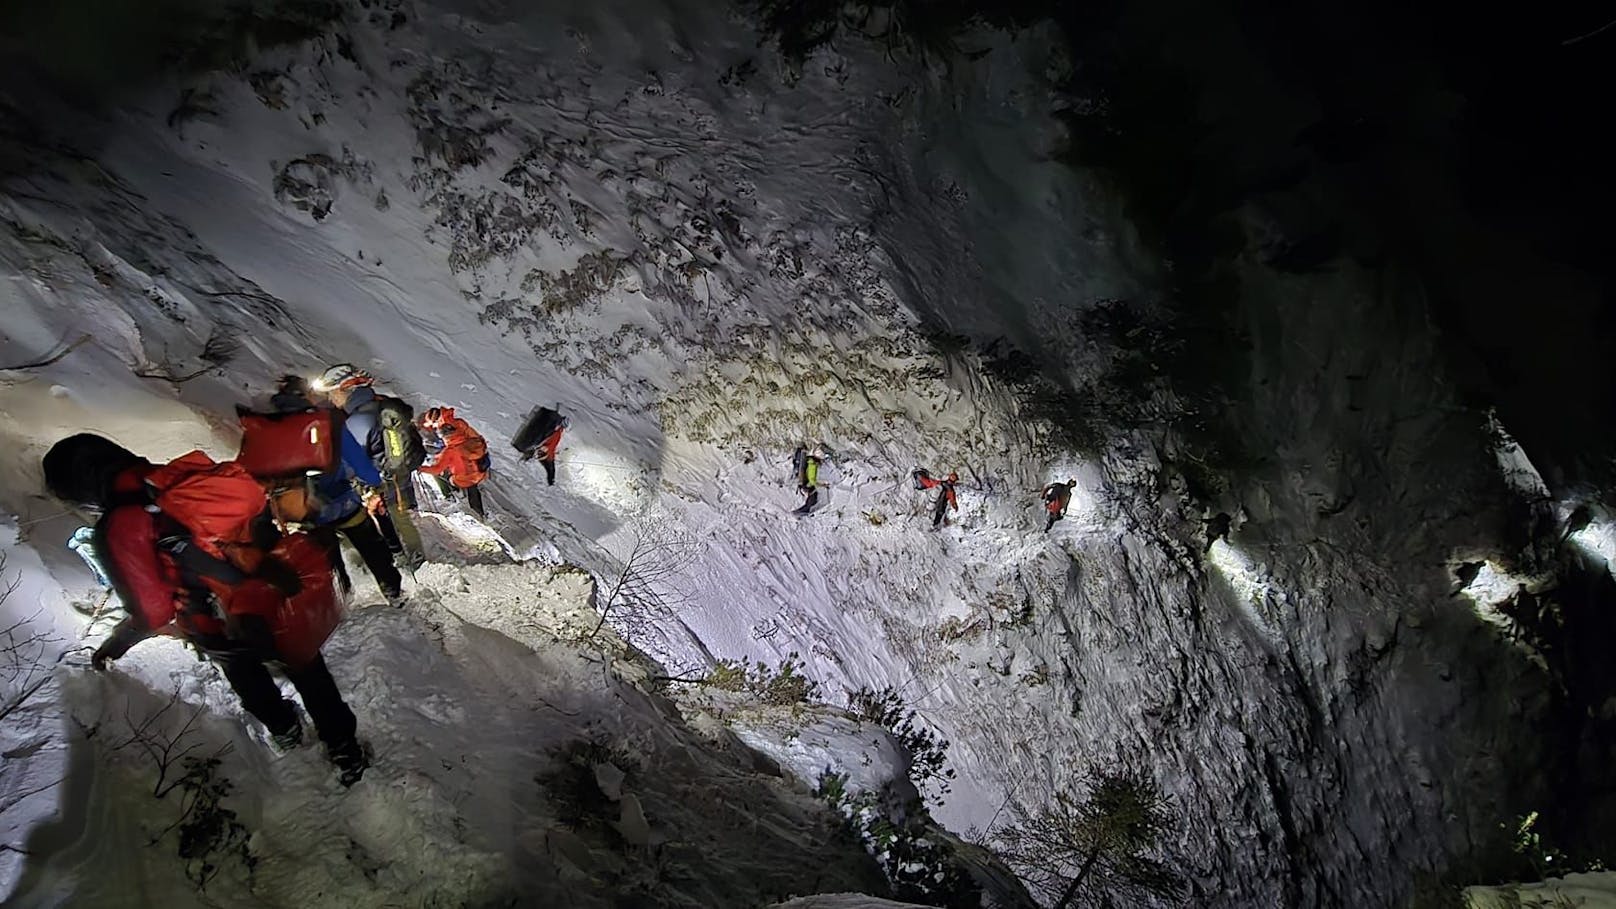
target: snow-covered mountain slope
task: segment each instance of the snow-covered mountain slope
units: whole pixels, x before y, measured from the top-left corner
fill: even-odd
[[[1258,461],[1221,491],[1200,491],[1172,437],[1117,436],[1102,457],[1072,453],[962,338],[1055,360],[1073,384],[1106,369],[1113,350],[1082,319],[1116,299],[1148,300],[1164,269],[1137,248],[1119,203],[1097,180],[1054,161],[1042,72],[1058,58],[1052,35],[983,33],[988,55],[938,71],[892,62],[877,43],[841,42],[791,71],[744,17],[712,4],[621,2],[529,9],[527,4],[383,1],[341,5],[304,40],[252,48],[223,68],[148,85],[112,114],[14,99],[5,117],[0,256],[6,270],[4,365],[52,362],[3,374],[0,500],[42,560],[12,611],[41,603],[66,638],[81,631],[58,591],[88,583],[60,542],[77,526],[40,495],[36,462],[52,438],[95,427],[152,456],[232,449],[231,404],[263,394],[276,374],[351,360],[418,405],[451,404],[496,443],[491,522],[514,555],[583,566],[610,588],[640,541],[666,566],[654,594],[617,607],[612,624],[677,676],[720,659],[800,657],[828,692],[891,685],[950,741],[955,789],[936,814],[956,831],[993,826],[1011,802],[1038,807],[1097,767],[1136,763],[1162,781],[1183,821],[1170,849],[1198,905],[1386,905],[1493,833],[1516,807],[1547,792],[1543,679],[1451,590],[1448,564],[1505,552],[1506,489],[1480,423],[1430,368],[1435,348],[1412,291],[1349,265],[1323,278],[1288,276],[1247,262],[1253,398],[1229,423]],[[458,879],[499,891],[508,841],[532,852],[540,803],[482,809],[498,790],[416,785],[464,730],[510,725],[486,748],[465,746],[480,775],[516,769],[546,718],[511,714],[516,691],[550,699],[566,672],[489,680],[475,670],[480,630],[438,652],[410,619],[361,613],[336,646],[393,754],[378,764],[387,792],[353,792],[334,812],[460,834],[457,816],[509,826],[457,841]],[[532,405],[557,403],[573,418],[554,488],[503,444]],[[797,520],[789,452],[819,441],[836,453],[824,510]],[[935,531],[907,472],[916,464],[962,473],[961,511]],[[1043,536],[1038,489],[1066,476],[1080,481],[1069,518]],[[294,862],[301,829],[265,802],[266,854]],[[1205,546],[1203,508],[1238,517],[1231,541]],[[388,879],[370,894],[456,885]],[[407,848],[354,830],[346,834],[369,851]],[[493,610],[468,624],[510,634]],[[46,866],[66,881],[80,851]],[[452,675],[458,704],[430,693]],[[434,730],[416,747],[402,723]]]
[[[340,788],[316,745],[276,756],[245,730],[250,724],[215,670],[169,639],[143,643],[109,674],[73,673],[64,682],[76,736],[68,766],[99,769],[69,774],[62,802],[70,810],[28,841],[40,859],[24,867],[12,905],[98,905],[397,906],[617,905],[634,894],[654,894],[657,905],[758,905],[793,895],[843,889],[881,892],[881,875],[854,841],[837,836],[834,816],[734,739],[698,733],[669,718],[673,708],[633,683],[647,672],[631,662],[612,666],[624,648],[607,631],[591,661],[576,641],[594,627],[589,576],[578,570],[506,565],[425,569],[410,611],[370,605],[354,610],[325,652],[376,756],[362,786]]]

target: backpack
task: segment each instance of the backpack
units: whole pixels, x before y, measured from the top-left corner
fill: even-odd
[[[807,481],[808,454],[806,447],[800,446],[793,452],[792,465],[793,475],[799,487],[810,485]]]
[[[272,414],[256,413],[237,408],[244,433],[236,462],[260,481],[300,477],[313,473],[330,473],[336,470],[341,458],[341,434],[344,430],[337,411],[313,408],[296,412]]]
[[[329,552],[307,534],[295,534],[278,539],[269,554],[296,573],[302,588],[295,596],[285,597],[266,583],[247,584],[233,592],[229,599],[228,610],[233,614],[254,614],[265,618],[273,633],[275,656],[288,666],[299,668],[312,662],[319,654],[320,648],[341,621],[343,611],[334,586]]]
[[[923,490],[929,487],[923,481],[929,478],[929,472],[921,468],[917,468],[912,471],[911,478],[914,490]]]
[[[284,528],[313,522],[325,504],[313,487],[313,478],[296,481],[274,482],[264,482],[271,513],[277,524]]]
[[[413,410],[408,404],[396,398],[378,396],[377,422],[383,437],[383,457],[387,469],[395,475],[407,474],[423,465],[427,457],[426,447],[419,430],[415,425]]]
[[[256,413],[237,407],[243,430],[242,443],[236,462],[259,480],[267,496],[273,519],[283,527],[312,522],[325,506],[317,485],[319,478],[335,474],[341,469],[342,435],[345,431],[340,413],[329,409],[313,408],[281,413]]]
[[[523,454],[537,450],[544,441],[558,428],[565,427],[568,421],[555,410],[547,407],[538,406],[531,410],[511,441],[512,447]]]
[[[192,451],[153,471],[145,480],[152,503],[158,510],[180,524],[203,551],[217,558],[226,559],[249,572],[255,569],[258,555],[253,552],[253,523],[268,507],[268,499],[259,481],[234,462],[216,463],[202,451]]]

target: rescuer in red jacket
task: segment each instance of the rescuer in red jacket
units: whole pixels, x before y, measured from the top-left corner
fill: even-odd
[[[113,588],[129,614],[92,656],[92,666],[99,671],[149,635],[171,633],[194,646],[220,669],[249,712],[264,724],[278,748],[300,745],[303,731],[295,707],[282,696],[265,663],[275,662],[297,689],[345,786],[359,780],[368,763],[356,735],[356,719],[341,697],[318,649],[336,622],[336,599],[325,551],[303,534],[275,540],[272,523],[256,534],[252,545],[223,557],[209,541],[198,539],[178,515],[155,509],[150,480],[163,469],[100,435],[79,434],[57,442],[42,460],[47,487],[59,498],[100,514],[93,538]]]
[[[465,490],[469,506],[480,517],[485,517],[480,485],[488,476],[491,463],[485,439],[463,419],[457,416],[452,407],[430,407],[420,419],[419,425],[426,448],[435,454],[431,462],[418,469],[420,473],[442,477],[455,488]]]
[[[933,523],[934,529],[945,521],[947,511],[951,506],[953,510],[958,511],[957,495],[954,488],[958,482],[957,472],[950,472],[946,478],[932,477],[928,471],[922,468],[916,468],[912,473],[912,479],[917,489],[939,488],[933,511]]]

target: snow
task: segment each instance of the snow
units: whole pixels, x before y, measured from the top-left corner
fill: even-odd
[[[776,904],[772,909],[903,909],[917,904],[895,902],[872,897],[862,894],[822,894]]]
[[[1575,906],[1581,909],[1608,909],[1616,904],[1616,873],[1600,872],[1572,874],[1536,883],[1502,885],[1494,887],[1469,887],[1464,890],[1466,909],[1501,909]]]
[[[403,893],[422,906],[501,903],[517,896],[544,904],[609,905],[609,893],[655,884],[669,905],[734,905],[835,880],[856,886],[874,883],[854,844],[838,855],[827,815],[801,790],[683,727],[676,712],[631,683],[610,654],[624,652],[607,629],[593,653],[577,641],[592,590],[587,576],[574,569],[515,564],[458,567],[434,564],[421,572],[410,608],[356,607],[326,649],[326,656],[375,756],[362,783],[344,790],[314,744],[276,758],[258,741],[216,673],[171,639],[143,642],[106,674],[72,673],[66,686],[75,724],[97,731],[69,747],[94,752],[94,773],[70,779],[69,809],[88,810],[76,848],[52,850],[24,871],[10,905],[142,905],[152,900],[202,906],[176,862],[151,859],[172,850],[177,798],[152,799],[153,760],[140,747],[119,747],[131,718],[149,715],[174,698],[161,727],[197,754],[223,753],[219,773],[236,786],[227,804],[250,835],[253,867],[221,852],[207,896],[250,905],[392,906]],[[584,772],[613,781],[593,796],[576,788],[571,754],[587,755]],[[668,862],[737,872],[667,877]],[[790,853],[819,869],[807,876],[767,857]],[[636,849],[661,854],[661,866],[634,858]],[[182,734],[183,720],[200,707],[200,722]],[[145,854],[127,847],[151,840]]]
[[[0,186],[0,255],[7,326],[2,365],[37,361],[82,334],[92,338],[49,366],[0,373],[0,507],[22,531],[13,567],[25,579],[5,615],[41,614],[71,642],[85,629],[66,603],[91,585],[83,565],[60,545],[80,523],[40,492],[37,459],[56,437],[93,427],[156,459],[197,447],[227,457],[234,442],[231,406],[265,391],[276,374],[353,361],[415,404],[450,403],[493,443],[488,525],[431,496],[423,530],[436,560],[415,576],[405,612],[382,609],[366,577],[327,656],[378,758],[362,784],[341,792],[314,747],[271,761],[213,673],[169,640],[144,643],[104,677],[66,667],[62,687],[18,733],[39,750],[5,763],[7,792],[68,774],[67,785],[5,815],[12,835],[49,845],[33,863],[0,853],[25,906],[198,900],[173,861],[146,868],[121,856],[173,819],[142,794],[141,762],[72,732],[65,720],[156,709],[172,691],[204,713],[260,864],[251,881],[233,867],[207,893],[216,905],[380,905],[542,895],[569,906],[660,886],[677,905],[751,905],[809,891],[880,887],[858,848],[838,854],[802,785],[833,764],[870,789],[897,780],[898,760],[884,737],[832,711],[679,713],[652,682],[743,657],[773,665],[795,654],[833,702],[861,687],[892,687],[951,744],[954,790],[934,812],[951,830],[989,829],[1012,801],[1037,806],[1113,759],[1148,765],[1187,816],[1178,846],[1204,905],[1371,904],[1403,889],[1407,869],[1439,865],[1458,842],[1490,828],[1495,777],[1445,778],[1454,742],[1508,754],[1518,731],[1492,699],[1462,697],[1452,674],[1491,672],[1491,637],[1454,630],[1439,567],[1452,553],[1490,546],[1454,502],[1495,503],[1495,486],[1543,494],[1525,453],[1452,427],[1449,391],[1422,383],[1434,358],[1421,334],[1395,332],[1350,267],[1321,287],[1266,273],[1244,277],[1276,303],[1253,340],[1265,426],[1248,441],[1271,462],[1219,506],[1253,520],[1201,559],[1193,504],[1168,445],[1123,440],[1091,458],[1053,450],[1013,392],[970,358],[933,349],[922,329],[944,329],[1038,353],[1062,352],[1073,383],[1104,368],[1079,316],[1095,300],[1147,297],[1163,266],[1143,261],[1115,201],[1095,179],[1054,162],[1039,74],[1053,52],[1047,35],[982,36],[994,49],[946,83],[888,66],[878,45],[839,41],[786,87],[750,25],[714,5],[618,0],[577,8],[385,0],[344,6],[344,20],[313,41],[256,50],[248,66],[159,84],[94,126],[94,153],[6,136],[26,168]],[[572,418],[552,488],[504,443],[533,404],[557,405]],[[596,636],[600,601],[645,533],[679,542],[649,597],[625,605]],[[790,452],[820,441],[834,452],[821,511],[798,520]],[[555,818],[572,746],[602,795],[582,829]],[[929,495],[909,487],[912,467],[961,471],[960,510],[933,531]],[[1077,478],[1069,517],[1042,535],[1041,487]],[[226,369],[209,371],[201,353],[215,334],[243,343]],[[1383,427],[1351,415],[1367,400],[1410,415]],[[176,117],[181,91],[206,103]],[[1388,488],[1357,488],[1373,466]]]

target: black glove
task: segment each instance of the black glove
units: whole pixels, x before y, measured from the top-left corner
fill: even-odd
[[[109,636],[93,653],[91,659],[91,668],[97,671],[105,671],[107,662],[119,659],[135,644],[147,637],[148,633],[140,623],[131,616],[126,618],[117,625]]]
[[[301,579],[295,570],[288,564],[272,556],[265,556],[256,574],[274,587],[285,597],[294,597],[303,590]]]

